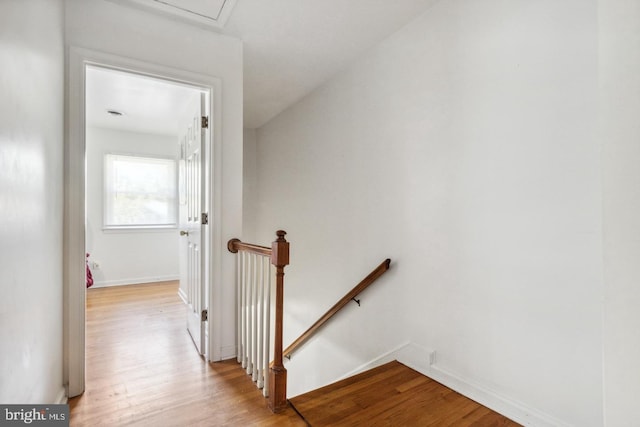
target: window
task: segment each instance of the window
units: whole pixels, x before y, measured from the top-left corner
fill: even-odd
[[[105,154],[104,229],[123,228],[162,228],[177,227],[177,192],[176,161],[172,159]]]

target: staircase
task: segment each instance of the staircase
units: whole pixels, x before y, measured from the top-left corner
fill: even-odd
[[[291,412],[291,406],[309,426],[370,426],[374,425],[397,426],[503,426],[512,427],[518,424],[461,395],[396,361],[288,400],[286,390],[287,372],[283,364],[283,356],[289,356],[300,347],[351,301],[360,302],[356,298],[389,269],[391,260],[386,259],[332,307],[287,348],[283,350],[282,340],[283,314],[284,269],[289,263],[289,243],[285,238],[286,232],[278,229],[276,239],[270,247],[247,243],[232,238],[227,245],[229,251],[237,255],[236,259],[237,321],[237,360],[268,399],[268,406],[275,413]],[[272,273],[271,266],[275,267],[275,303],[270,300],[272,292]],[[271,348],[270,332],[272,323],[271,309],[273,305],[274,340]],[[273,348],[273,360],[268,361]]]
[[[515,427],[520,425],[503,416],[461,395],[396,361],[384,365],[335,383],[290,399],[290,403],[306,422],[312,427],[325,426],[428,426],[491,427],[496,426]]]

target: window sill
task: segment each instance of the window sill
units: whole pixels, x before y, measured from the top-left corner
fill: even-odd
[[[171,225],[169,226],[119,226],[103,227],[102,229],[103,233],[113,234],[124,233],[150,233],[175,232],[179,228],[175,225]]]

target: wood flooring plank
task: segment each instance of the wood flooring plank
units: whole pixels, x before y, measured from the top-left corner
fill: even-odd
[[[426,383],[432,381],[428,377],[424,376],[420,376],[417,378],[415,378],[409,381],[402,384],[395,389],[397,392],[402,393],[410,390],[415,387],[421,386]]]

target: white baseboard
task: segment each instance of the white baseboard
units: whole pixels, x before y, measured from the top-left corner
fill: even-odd
[[[221,360],[225,360],[233,358],[237,357],[236,356],[236,348],[235,344],[230,346],[224,346],[220,349],[221,353]]]
[[[58,394],[55,399],[54,404],[66,404],[68,403],[67,392],[65,387],[61,387],[61,388]]]
[[[363,364],[335,380],[338,381],[395,360],[425,375],[467,397],[525,426],[540,427],[572,427],[571,425],[525,404],[501,395],[483,385],[465,378],[457,374],[438,367],[434,351],[422,347],[410,342],[406,342],[393,349]]]
[[[398,356],[402,350],[411,343],[407,342],[365,363],[356,368],[340,377],[336,381],[342,380],[358,374],[395,360],[398,360]]]
[[[213,362],[217,362],[232,359],[236,359],[236,345],[230,346],[224,346],[220,348],[218,352],[213,354],[210,358],[209,361]]]
[[[161,276],[145,277],[122,279],[114,280],[98,281],[94,281],[92,288],[97,288],[115,286],[129,285],[134,284],[140,284],[158,282],[179,280],[179,275],[171,275],[167,276]]]
[[[185,291],[181,288],[178,289],[178,294],[182,301],[186,304],[188,304],[187,299],[187,297]]]

